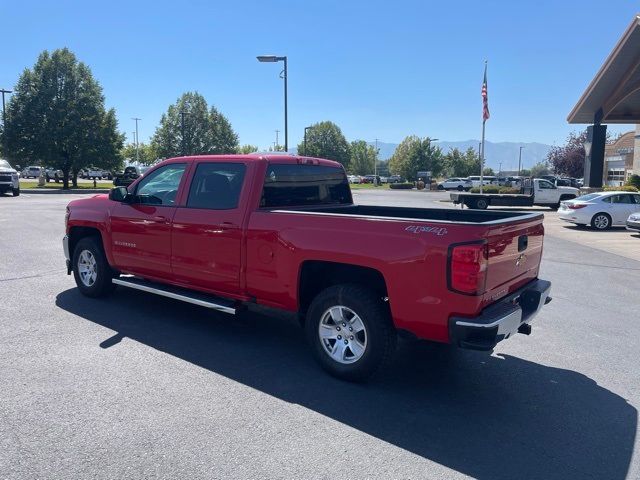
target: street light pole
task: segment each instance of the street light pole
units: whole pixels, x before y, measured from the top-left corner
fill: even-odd
[[[281,77],[284,81],[284,126],[285,142],[284,147],[286,152],[288,152],[288,71],[287,56],[263,55],[261,56],[257,56],[258,62],[269,63],[273,63],[282,61],[284,64],[284,68]]]
[[[520,146],[519,149],[519,163],[518,172],[518,176],[520,176],[521,170],[521,163],[522,153],[522,149],[526,147],[522,146]]]
[[[136,155],[136,162],[139,163],[139,149],[138,130],[138,121],[142,119],[141,118],[135,117],[131,118],[135,121],[136,126],[135,135]]]
[[[3,112],[2,110],[3,118],[3,125],[6,120],[5,107],[5,94],[10,94],[13,92],[12,91],[2,88],[0,91],[2,95],[2,106]]]

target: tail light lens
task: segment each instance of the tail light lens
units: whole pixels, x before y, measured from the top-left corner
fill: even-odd
[[[568,208],[574,210],[583,208],[587,206],[587,204],[584,204],[575,203],[571,204],[567,204]]]
[[[450,247],[448,266],[448,272],[449,288],[454,291],[469,295],[480,295],[484,293],[488,260],[487,243],[473,243],[471,244],[463,244]]]

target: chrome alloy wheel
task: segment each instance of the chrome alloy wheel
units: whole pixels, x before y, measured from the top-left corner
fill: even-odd
[[[609,224],[609,219],[606,215],[600,214],[594,218],[594,226],[598,229],[604,229],[608,228]]]
[[[95,257],[91,251],[87,250],[83,250],[80,254],[78,258],[77,268],[80,279],[85,286],[90,287],[94,285],[97,277],[97,266]]]
[[[332,307],[325,311],[321,318],[319,325],[318,334],[322,345],[326,353],[334,360],[342,364],[351,364],[357,362],[363,355],[366,350],[367,342],[367,334],[365,326],[361,319],[354,311],[347,307],[338,305]]]

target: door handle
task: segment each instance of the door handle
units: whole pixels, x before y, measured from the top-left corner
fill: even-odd
[[[153,217],[153,220],[160,223],[168,223],[168,221],[166,217],[159,215]]]

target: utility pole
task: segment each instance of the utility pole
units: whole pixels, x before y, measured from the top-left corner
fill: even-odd
[[[136,156],[136,162],[139,163],[139,150],[138,131],[138,121],[142,119],[141,118],[135,117],[131,118],[134,120],[136,125],[135,136]]]
[[[378,183],[377,170],[378,148],[378,140],[376,137],[375,142],[375,147],[374,166],[374,183],[377,187]]]
[[[3,121],[3,125],[6,120],[5,107],[5,94],[10,94],[13,92],[12,91],[2,88],[0,91],[2,95]]]
[[[502,162],[499,162],[499,170],[498,175],[502,174],[501,173],[501,170]]]
[[[520,176],[521,170],[521,163],[522,153],[522,149],[526,147],[523,146],[520,146],[519,149],[519,151],[518,176]]]
[[[309,156],[307,150],[307,131],[313,127],[310,126],[308,126],[304,128],[304,154],[305,156]]]
[[[186,155],[185,150],[185,127],[184,118],[187,113],[183,110],[180,111],[181,119],[181,145],[182,155],[184,156]]]
[[[276,129],[275,131],[276,137],[275,145],[274,146],[274,150],[278,151],[279,145],[279,134],[280,130]]]

